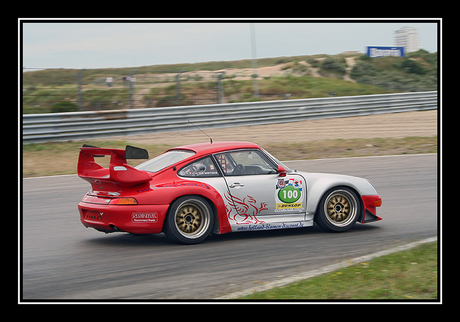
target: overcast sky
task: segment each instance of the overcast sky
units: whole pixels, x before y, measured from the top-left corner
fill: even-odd
[[[70,20],[63,22],[47,22],[22,20],[23,68],[88,68],[133,67],[149,65],[251,59],[250,21],[223,22],[148,22],[144,21],[115,23],[86,21],[75,23]],[[414,27],[419,30],[420,40],[420,47],[431,52],[437,52],[437,25],[435,21],[423,23],[408,21],[396,22],[334,22],[277,22],[263,23],[255,21],[257,58],[320,54],[336,54],[346,51],[357,51],[364,52],[366,46],[394,46],[393,31],[405,26]]]

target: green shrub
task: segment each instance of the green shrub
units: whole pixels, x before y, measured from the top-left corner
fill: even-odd
[[[312,67],[317,68],[320,66],[319,61],[313,58],[308,58],[307,61]]]
[[[192,101],[189,99],[183,94],[182,95],[181,93],[180,98],[176,95],[168,95],[163,97],[157,101],[156,106],[157,107],[166,107],[170,106],[187,105],[191,105]]]
[[[74,103],[65,101],[64,102],[60,102],[56,103],[51,106],[51,112],[54,113],[67,112],[71,112],[78,111],[78,105]]]
[[[378,72],[377,68],[373,65],[369,63],[362,61],[358,61],[353,67],[350,73],[350,77],[354,79],[357,79],[364,76],[375,76],[379,73]]]
[[[344,75],[346,72],[345,64],[331,57],[329,57],[324,60],[323,61],[320,66],[320,74],[322,70],[323,71],[327,73],[325,74],[331,73],[333,74]]]
[[[401,63],[401,67],[405,72],[410,73],[421,75],[425,74],[425,70],[424,69],[419,62],[406,58]]]

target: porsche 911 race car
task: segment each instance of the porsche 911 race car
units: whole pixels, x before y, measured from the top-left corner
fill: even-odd
[[[173,148],[158,156],[133,167],[127,164],[126,159],[148,159],[148,151],[128,145],[125,150],[100,148],[85,145],[79,149],[78,175],[91,184],[92,188],[83,198],[78,207],[83,225],[106,233],[115,232],[127,232],[135,234],[152,234],[164,232],[172,241],[189,244],[201,243],[210,233],[221,234],[232,232],[309,227],[315,223],[326,231],[341,232],[348,230],[357,222],[366,223],[381,220],[376,213],[376,207],[381,206],[382,200],[368,180],[350,176],[331,174],[300,172],[290,169],[256,144],[245,142],[213,142],[189,145]],[[109,155],[111,159],[109,168],[104,168],[96,163],[94,158]]]

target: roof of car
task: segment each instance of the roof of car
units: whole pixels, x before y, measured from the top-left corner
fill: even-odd
[[[249,148],[250,149],[261,149],[258,145],[250,142],[236,141],[219,141],[211,143],[210,142],[187,145],[176,147],[169,150],[190,150],[194,151],[198,154],[205,154],[216,153],[228,150],[241,149]]]

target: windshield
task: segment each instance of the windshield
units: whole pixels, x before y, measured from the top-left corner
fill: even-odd
[[[195,154],[195,152],[186,150],[172,150],[174,151],[169,151],[162,154],[152,159],[142,163],[136,166],[135,168],[140,170],[144,170],[150,172],[157,172],[167,167],[185,159]]]

